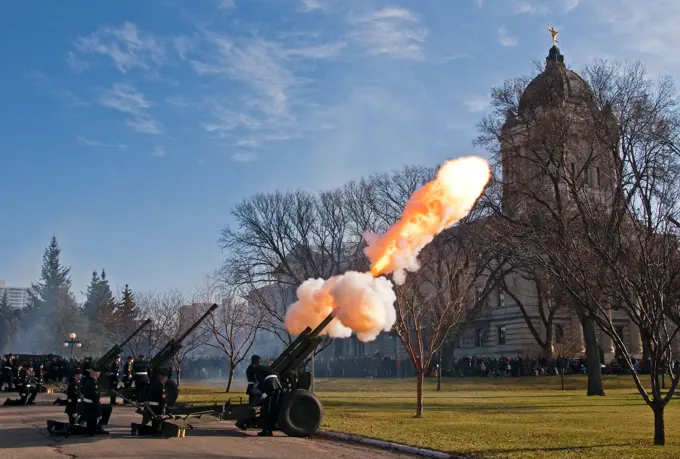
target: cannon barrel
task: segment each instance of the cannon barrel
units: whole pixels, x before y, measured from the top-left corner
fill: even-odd
[[[159,351],[152,357],[150,364],[152,372],[155,374],[159,369],[166,368],[172,358],[182,347],[182,341],[188,337],[191,332],[192,332],[218,307],[217,304],[213,304],[208,310],[180,336],[172,339]]]
[[[119,345],[115,345],[100,358],[97,360],[98,365],[103,366],[110,366],[115,360],[115,359],[120,353],[125,345],[139,333],[149,324],[151,323],[151,319],[147,319],[126,339]]]
[[[288,346],[274,362],[271,366],[272,370],[281,375],[297,372],[300,368],[323,341],[320,335],[327,326],[331,323],[334,318],[335,313],[331,312],[318,326],[312,330],[309,326]]]

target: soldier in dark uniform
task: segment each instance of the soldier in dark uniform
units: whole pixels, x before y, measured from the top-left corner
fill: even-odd
[[[78,407],[78,414],[82,415],[85,426],[75,425],[70,426],[70,434],[77,434],[94,435],[99,434],[109,434],[101,427],[108,424],[112,411],[111,405],[101,405],[100,400],[100,392],[98,379],[100,375],[100,368],[94,364],[90,362],[89,373],[89,377],[81,379],[82,394],[80,403]]]
[[[81,378],[82,374],[80,369],[76,368],[73,373],[68,385],[66,393],[67,398],[63,403],[66,407],[64,411],[68,416],[68,423],[51,420],[47,420],[47,430],[50,435],[69,435],[71,426],[77,425],[78,415],[77,405],[81,400],[81,395],[80,391],[81,387]],[[60,401],[61,399],[56,400]]]
[[[21,363],[17,365],[19,375],[16,382],[16,386],[19,392],[20,398],[14,400],[7,398],[2,406],[16,406],[20,405],[33,404],[38,392],[37,385],[34,377],[32,368],[27,365],[25,366]]]
[[[9,354],[7,360],[5,360],[3,365],[2,372],[2,383],[0,386],[4,386],[5,391],[14,391],[14,358],[13,354]]]
[[[125,388],[131,388],[133,381],[133,366],[134,360],[132,356],[128,356],[126,364],[124,366],[122,382],[123,382]]]
[[[278,420],[282,388],[277,374],[269,366],[263,366],[259,364],[253,365],[255,368],[255,377],[259,388],[263,393],[262,398],[266,401],[261,410],[262,430],[257,436],[272,436]]]
[[[149,383],[149,371],[150,369],[149,362],[145,360],[144,355],[140,355],[137,361],[133,362],[133,375],[135,384],[136,394],[136,399],[139,403],[145,400],[145,394],[146,388]]]
[[[254,354],[251,358],[251,363],[246,370],[246,375],[248,383],[246,393],[249,398],[249,405],[254,407],[260,405],[264,400],[261,399],[262,393],[258,387],[255,374],[256,365],[260,365],[260,357]],[[239,421],[234,424],[242,430],[247,430],[251,425],[255,425],[255,419],[249,420]]]
[[[108,376],[110,379],[110,386],[112,391],[118,389],[119,381],[119,372],[120,358],[119,355],[111,365],[110,372]],[[110,405],[117,405],[116,399],[116,395],[112,393],[110,397]]]
[[[149,384],[147,392],[147,401],[150,409],[155,415],[161,417],[165,415],[166,403],[166,384],[168,377],[164,370],[158,371],[155,379]],[[131,435],[160,435],[163,422],[159,419],[153,419],[151,425],[147,425],[135,423],[131,423]]]

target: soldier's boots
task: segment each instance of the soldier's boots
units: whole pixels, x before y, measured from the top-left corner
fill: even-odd
[[[268,430],[263,430],[257,434],[257,436],[264,437],[269,437],[273,436],[273,432]]]
[[[248,427],[246,423],[242,421],[238,421],[235,423],[236,427],[237,427],[242,430],[247,430]]]

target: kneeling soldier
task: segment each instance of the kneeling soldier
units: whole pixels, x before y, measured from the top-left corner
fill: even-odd
[[[151,425],[147,425],[135,423],[131,423],[131,435],[160,435],[162,427],[162,419],[158,419],[165,415],[166,403],[166,388],[167,376],[164,370],[158,371],[155,379],[149,385],[147,391],[147,401],[149,408],[158,418],[152,420]]]

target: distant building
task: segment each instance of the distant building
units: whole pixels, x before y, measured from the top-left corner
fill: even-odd
[[[10,306],[17,308],[24,308],[28,303],[28,298],[29,288],[23,287],[15,287],[7,286],[5,280],[0,280],[0,297],[1,299],[4,295],[6,291],[7,293]]]

